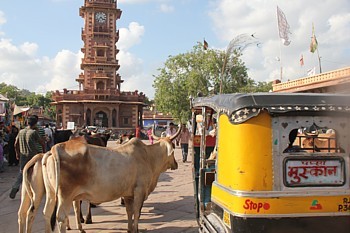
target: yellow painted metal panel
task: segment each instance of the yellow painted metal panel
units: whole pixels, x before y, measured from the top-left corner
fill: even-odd
[[[327,213],[334,213],[350,215],[350,196],[343,195],[335,196],[301,196],[302,192],[299,196],[282,196],[277,198],[275,197],[245,197],[234,195],[214,184],[212,188],[213,195],[212,197],[212,201],[224,207],[233,214],[238,215],[292,215],[303,214],[307,215]]]
[[[224,114],[219,117],[218,144],[218,154],[217,175],[217,179],[220,184],[230,189],[248,191],[265,191],[272,190],[273,186],[272,176],[273,172],[272,157],[272,139],[271,118],[269,114],[265,112],[261,112],[258,116],[254,117],[243,123],[234,125],[230,122],[228,117]]]

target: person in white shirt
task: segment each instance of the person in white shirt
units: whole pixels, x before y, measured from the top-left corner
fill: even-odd
[[[49,151],[53,145],[53,137],[52,130],[50,129],[48,124],[46,124],[44,129],[45,133],[46,143],[46,151]]]
[[[174,125],[175,124],[171,122],[167,128],[166,131],[166,137],[170,137],[176,134],[177,131]]]

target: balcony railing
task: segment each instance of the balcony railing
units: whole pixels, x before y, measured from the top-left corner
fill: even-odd
[[[146,95],[142,92],[135,91],[125,92],[121,92],[118,90],[98,90],[100,89],[93,90],[89,90],[87,89],[82,91],[76,90],[70,90],[64,89],[63,92],[57,91],[53,92],[52,96],[53,100],[57,102],[65,100],[77,101],[82,100],[96,100],[100,99],[99,96],[105,96],[109,97],[105,99],[111,100],[128,101],[143,101],[145,96]]]
[[[101,7],[99,6],[110,7],[112,3],[113,6],[114,5],[115,8],[116,6],[116,0],[85,0],[85,6],[90,7],[94,6],[98,6]]]
[[[290,89],[295,88],[299,88],[305,86],[318,84],[323,83],[328,83],[328,82],[340,80],[348,78],[350,83],[350,67],[346,68],[332,71],[315,75],[315,76],[301,78],[283,83],[274,84],[273,87],[273,91],[276,92]]]

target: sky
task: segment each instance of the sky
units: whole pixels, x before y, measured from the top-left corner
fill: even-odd
[[[191,51],[198,42],[203,43],[204,38],[208,43],[210,48],[225,50],[232,39],[242,34],[254,37],[258,42],[247,47],[243,52],[242,59],[248,69],[248,76],[256,81],[272,81],[281,78],[281,66],[282,68],[282,81],[292,80],[307,76],[307,70],[314,68],[319,74],[319,62],[317,52],[311,54],[310,47],[313,23],[317,40],[322,72],[326,72],[350,66],[350,0],[307,0],[146,0],[117,0],[118,8],[122,10],[121,18],[116,22],[120,32],[120,38],[116,45],[120,51],[117,56],[120,66],[119,73],[124,81],[121,86],[122,91],[132,91],[137,90],[146,94],[150,99],[154,98],[153,80],[169,56],[174,56]],[[81,72],[80,67],[82,52],[81,29],[84,23],[79,14],[79,8],[84,5],[84,0],[45,0],[25,1],[0,0],[0,82],[17,86],[18,88],[44,94],[49,91],[61,90],[65,88],[78,91],[78,84],[75,80]],[[277,6],[282,10],[290,27],[289,39],[291,43],[287,46],[283,45],[278,33],[277,16]],[[300,65],[300,57],[303,57],[304,65]]]

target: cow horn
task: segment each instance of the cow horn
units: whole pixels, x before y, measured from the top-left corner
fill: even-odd
[[[309,132],[311,133],[309,133],[305,131],[306,132],[304,132],[306,136],[313,137],[317,137],[319,133],[317,130],[315,133]]]
[[[157,140],[161,139],[159,137],[155,135],[155,124],[153,124],[152,129],[152,135],[153,139]]]
[[[175,139],[180,133],[182,129],[181,124],[181,122],[178,126],[178,131],[172,136],[170,138],[171,141]]]

